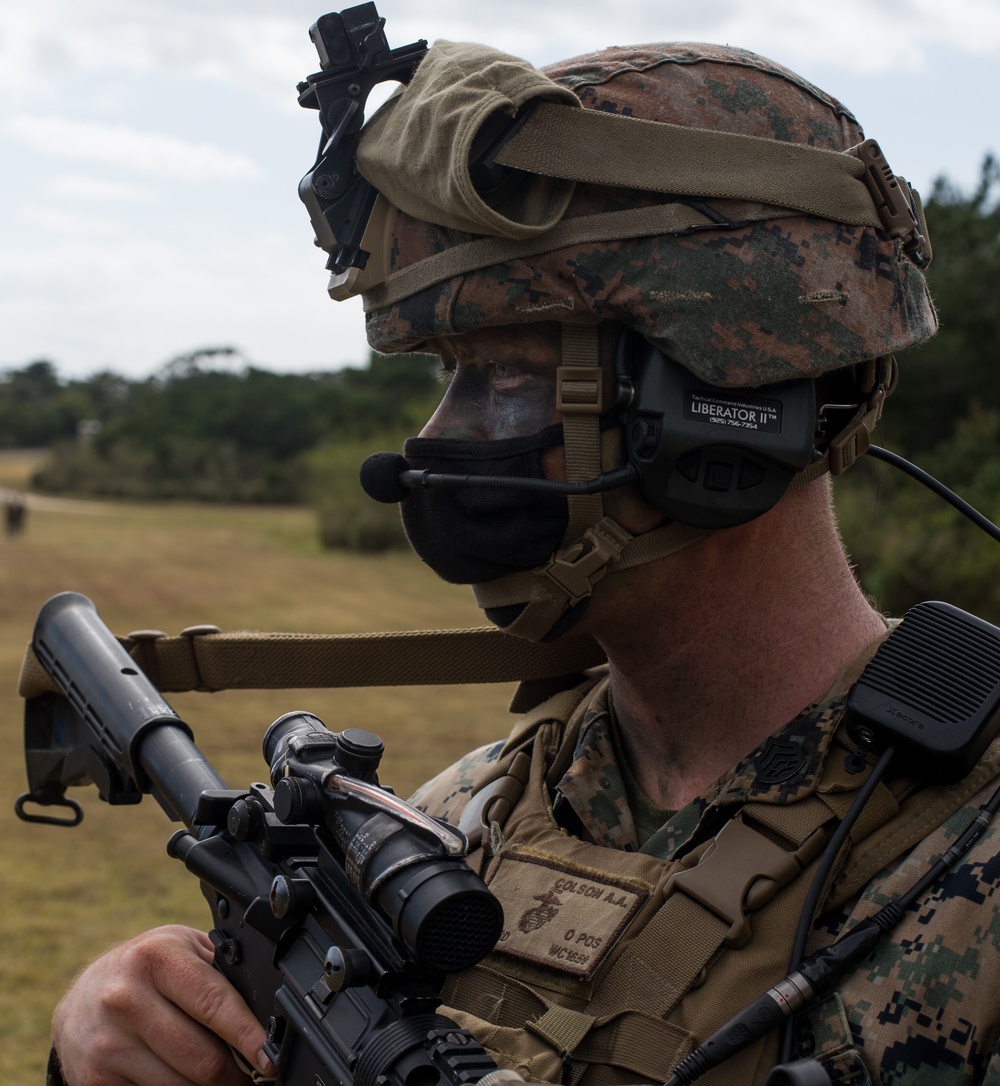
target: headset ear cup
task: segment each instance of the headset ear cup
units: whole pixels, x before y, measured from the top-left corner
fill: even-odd
[[[725,528],[747,522],[771,509],[784,494],[795,475],[812,461],[817,416],[815,384],[811,378],[740,391],[705,385],[641,337],[619,344],[622,370],[634,387],[634,397],[623,413],[626,452],[639,477],[638,486],[646,501],[675,521],[697,528]]]

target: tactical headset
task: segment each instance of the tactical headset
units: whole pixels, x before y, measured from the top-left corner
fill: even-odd
[[[453,474],[412,470],[402,454],[384,452],[371,455],[361,468],[361,484],[371,498],[388,503],[402,501],[409,489],[421,486],[483,487],[563,494],[598,493],[635,483],[645,500],[673,521],[698,528],[725,528],[744,523],[771,509],[786,492],[795,477],[812,465],[821,470],[825,455],[818,447],[838,439],[867,408],[874,384],[879,406],[895,371],[891,361],[845,370],[817,380],[809,378],[738,390],[704,384],[631,329],[622,330],[615,353],[615,386],[612,406],[605,419],[623,424],[626,465],[583,482],[561,482],[527,478]],[[842,457],[830,457],[830,466],[839,474]],[[825,402],[833,393],[844,402]]]

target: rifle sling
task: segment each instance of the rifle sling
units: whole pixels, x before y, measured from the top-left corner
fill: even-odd
[[[142,631],[118,639],[159,689],[166,692],[241,689],[327,688],[525,681],[545,689],[546,681],[572,675],[607,662],[602,651],[591,638],[575,637],[538,645],[506,634],[493,627],[352,634],[318,634],[244,631],[222,632],[213,627],[194,627],[174,638],[155,631]],[[18,692],[26,699],[59,690],[28,645],[20,675]]]

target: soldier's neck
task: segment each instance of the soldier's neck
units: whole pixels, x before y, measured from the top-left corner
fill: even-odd
[[[885,628],[857,585],[841,546],[832,515],[824,516],[821,505],[796,493],[759,521],[717,534],[673,556],[635,571],[598,604],[604,619],[593,630],[609,655],[614,702],[633,775],[649,799],[662,808],[677,809],[696,797],[768,737],[829,690],[842,668]],[[812,515],[804,531],[802,516]]]

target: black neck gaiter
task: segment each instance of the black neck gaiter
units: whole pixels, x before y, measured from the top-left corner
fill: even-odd
[[[412,489],[401,502],[402,523],[413,549],[428,566],[449,583],[480,584],[545,563],[561,543],[569,521],[565,496],[469,486],[460,488],[430,487]],[[562,424],[556,424],[530,437],[488,441],[469,441],[443,438],[407,439],[403,451],[412,469],[435,472],[543,479],[542,451],[563,443]]]

